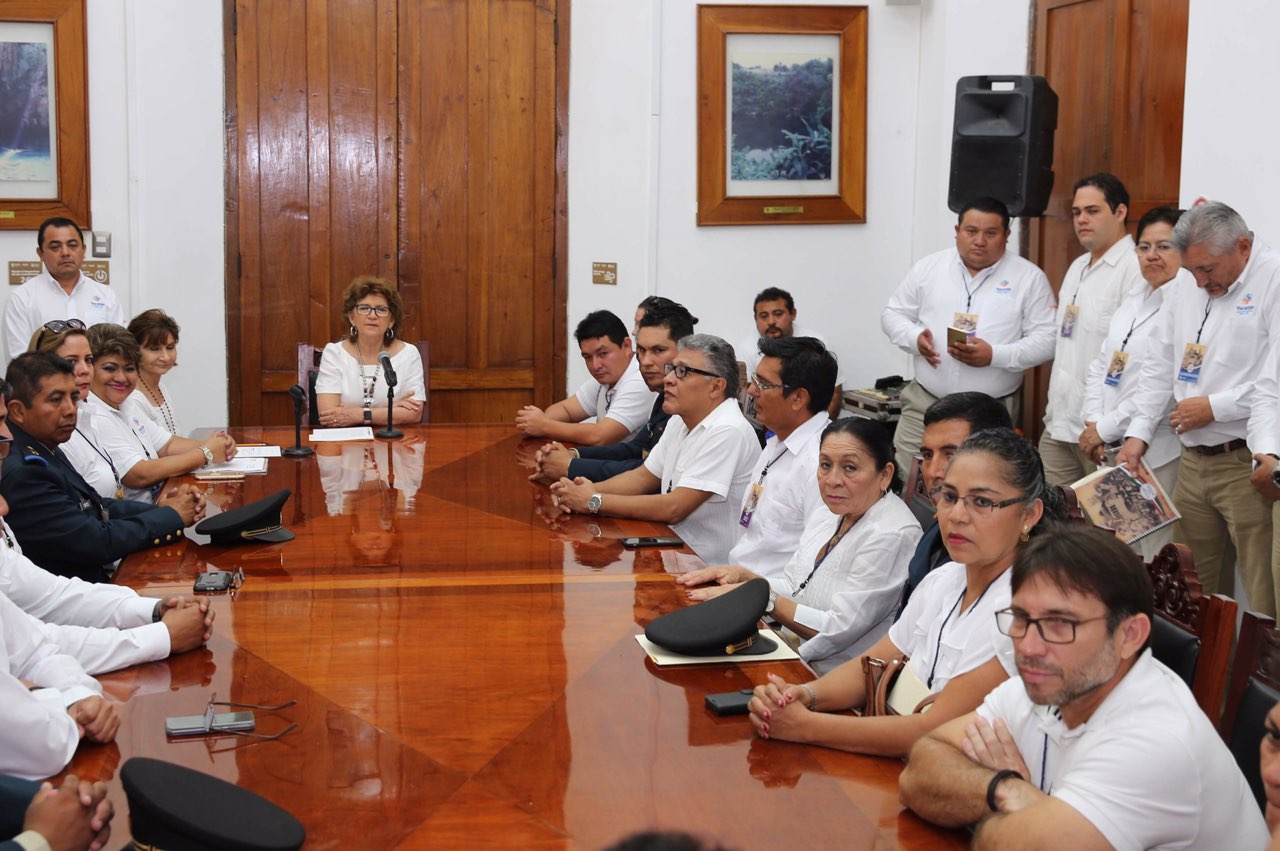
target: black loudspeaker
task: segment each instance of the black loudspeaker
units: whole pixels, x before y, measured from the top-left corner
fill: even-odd
[[[958,212],[967,201],[980,196],[990,196],[1005,202],[1012,216],[1040,216],[1047,206],[1054,181],[1052,166],[1054,133],[1057,121],[1058,97],[1042,76],[971,76],[960,78],[957,83],[948,204],[951,211]]]

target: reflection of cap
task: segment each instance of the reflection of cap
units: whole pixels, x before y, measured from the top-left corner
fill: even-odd
[[[689,606],[662,616],[650,623],[645,632],[646,637],[655,644],[678,654],[700,656],[732,654],[755,655],[769,653],[776,649],[776,641],[758,634],[757,625],[768,603],[770,587],[766,580],[757,577],[730,591],[704,602]]]
[[[293,540],[294,534],[282,526],[281,508],[291,495],[291,490],[286,488],[268,497],[205,519],[195,527],[195,532],[210,536],[210,543],[216,545],[232,545],[245,542],[266,542],[275,543]]]
[[[136,757],[125,761],[120,773],[121,782],[128,799],[132,835],[139,847],[196,851],[280,851],[300,848],[305,838],[305,829],[291,814],[254,793],[212,776],[185,767],[155,759]]]

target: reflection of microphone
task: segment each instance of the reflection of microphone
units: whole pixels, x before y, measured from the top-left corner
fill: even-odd
[[[397,384],[397,377],[392,364],[390,356],[385,352],[379,353],[379,361],[382,367],[385,382],[389,388],[394,388]]]
[[[309,447],[302,447],[301,442],[300,431],[303,412],[307,397],[306,391],[299,384],[295,384],[290,387],[288,392],[293,402],[295,422],[295,446],[282,449],[282,454],[287,457],[305,457],[313,454],[314,450]]]

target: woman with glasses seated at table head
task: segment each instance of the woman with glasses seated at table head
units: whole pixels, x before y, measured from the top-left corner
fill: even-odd
[[[88,403],[94,414],[99,446],[108,453],[125,486],[125,499],[152,501],[155,489],[170,477],[182,475],[211,464],[231,459],[235,453],[235,442],[226,432],[220,432],[201,442],[172,434],[163,426],[150,419],[147,406],[135,397],[140,350],[136,340],[126,329],[118,325],[103,323],[88,328],[87,334],[93,357],[93,372]]]
[[[923,532],[916,518],[898,495],[902,484],[895,468],[892,440],[881,424],[855,416],[830,423],[821,435],[817,473],[819,488],[828,510],[810,516],[783,577],[771,580],[772,618],[784,626],[783,637],[796,648],[803,659],[821,673],[860,656],[887,633],[907,574],[907,565]],[[708,567],[677,577],[676,583],[693,587],[714,581],[714,586],[688,590],[690,600],[706,600],[757,576],[739,566]]]
[[[138,386],[133,395],[148,411],[150,418],[172,434],[180,434],[181,430],[168,398],[161,387],[161,379],[177,364],[177,346],[180,330],[175,320],[161,309],[151,309],[141,313],[130,321],[127,331],[133,335],[141,350],[141,357],[138,370]]]
[[[74,373],[74,382],[79,395],[76,430],[60,448],[74,467],[94,490],[104,497],[119,498],[123,496],[123,484],[109,455],[102,447],[94,426],[94,414],[88,403],[93,367],[93,359],[84,323],[77,319],[50,321],[41,327],[30,340],[28,351],[45,351],[54,353],[71,363]]]
[[[392,414],[395,424],[415,423],[420,420],[425,390],[423,367],[417,347],[397,338],[396,329],[403,319],[403,305],[398,291],[385,281],[374,277],[364,276],[355,279],[344,293],[343,312],[350,328],[344,340],[327,344],[323,352],[316,383],[316,402],[321,426],[340,427],[387,424],[387,386],[379,357],[386,352],[397,377]]]
[[[949,720],[971,711],[1014,669],[1010,639],[998,632],[994,613],[1011,605],[1010,569],[1019,544],[1043,526],[1066,517],[1057,488],[1046,485],[1042,464],[1033,447],[1010,429],[990,429],[972,434],[951,459],[944,482],[933,494],[944,539],[954,561],[936,568],[920,583],[898,621],[866,655],[886,661],[905,657],[908,661],[898,680],[915,677],[934,700],[926,712],[899,716],[853,717],[843,711],[863,707],[867,699],[861,658],[851,660],[809,684],[788,684],[772,674],[767,685],[757,687],[750,705],[752,723],[761,737],[803,742],[876,755],[904,756],[919,737]]]

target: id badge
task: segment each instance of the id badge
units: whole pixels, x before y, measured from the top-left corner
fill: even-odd
[[[976,333],[979,315],[970,313],[956,312],[953,317],[952,327],[965,331],[970,340]]]
[[[1129,353],[1122,351],[1115,351],[1112,356],[1104,381],[1106,385],[1115,387],[1119,385],[1129,357]]]
[[[739,522],[742,527],[749,528],[751,523],[752,517],[764,488],[760,481],[752,484],[742,511]]]
[[[1184,350],[1184,354],[1178,375],[1178,380],[1190,383],[1198,383],[1208,345],[1196,343],[1187,343]]]
[[[1063,338],[1072,338],[1079,315],[1079,307],[1073,304],[1067,306],[1060,329],[1060,333]]]

